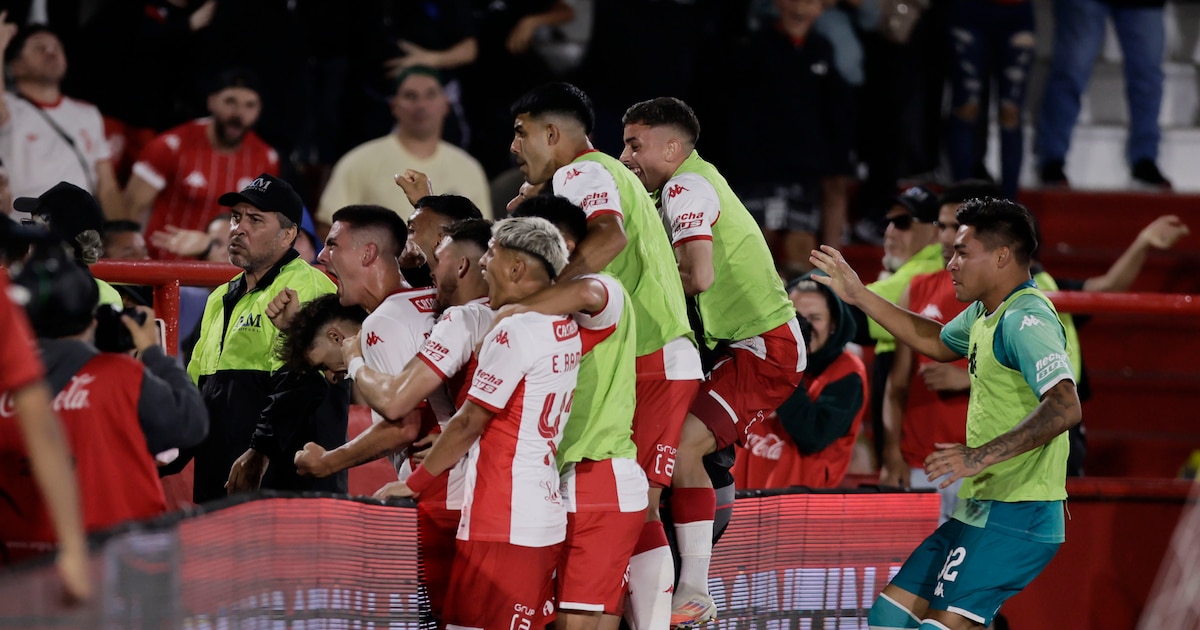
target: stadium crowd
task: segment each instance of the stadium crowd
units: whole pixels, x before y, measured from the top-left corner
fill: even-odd
[[[1041,289],[1126,290],[1151,249],[1168,249],[1189,231],[1175,216],[1152,221],[1105,275],[1070,284],[1039,269],[1034,218],[1018,203],[1008,161],[998,184],[974,178],[973,128],[948,138],[972,164],[943,192],[874,181],[860,190],[866,214],[881,216],[884,277],[864,285],[837,249],[847,238],[849,183],[858,173],[854,104],[864,92],[863,45],[908,46],[890,27],[862,35],[872,4],[777,0],[772,15],[736,2],[744,29],[724,33],[727,79],[718,92],[694,89],[706,52],[689,34],[664,38],[632,58],[613,37],[638,37],[645,27],[596,4],[593,49],[578,72],[588,90],[552,78],[543,27],[569,23],[575,11],[562,0],[520,3],[443,2],[275,7],[273,3],[104,2],[89,19],[55,23],[57,14],[0,12],[8,84],[0,103],[1,292],[0,561],[11,564],[57,549],[64,580],[75,597],[88,597],[82,535],[166,511],[162,481],[193,462],[195,502],[262,489],[346,493],[348,469],[386,457],[397,474],[374,495],[415,499],[429,616],[445,627],[507,628],[516,610],[529,627],[662,629],[703,624],[719,614],[707,586],[712,548],[728,521],[735,488],[837,487],[852,468],[896,487],[937,487],[942,493],[942,523],[870,609],[872,628],[986,628],[1004,601],[1038,574],[1062,541],[1066,474],[1083,466],[1079,403],[1086,381],[1074,320],[1055,311]],[[242,271],[228,283],[184,300],[186,371],[163,346],[145,288],[108,285],[86,269],[100,257],[228,262]],[[169,78],[119,94],[112,64],[141,59]],[[650,2],[667,15],[710,27],[734,8]],[[369,406],[374,424],[347,440],[350,405]],[[622,90],[605,89],[613,74],[591,67],[604,58],[631,71]],[[246,38],[249,50],[196,55],[203,43]],[[1002,125],[1007,126],[1020,87],[1000,85]],[[972,123],[971,98],[956,92],[954,117]],[[677,76],[644,66],[647,54],[671,61]],[[91,71],[68,81],[67,54]],[[862,357],[862,344],[876,346],[870,373]]]

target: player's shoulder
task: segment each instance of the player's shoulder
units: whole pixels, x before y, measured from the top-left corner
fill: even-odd
[[[489,324],[494,319],[495,313],[485,298],[472,301],[465,304],[447,307],[438,318],[438,325],[445,325],[457,327],[470,327],[485,322]]]
[[[578,159],[559,168],[555,173],[555,177],[556,183],[567,184],[579,178],[591,177],[589,178],[602,178],[613,179],[612,175],[604,164],[598,161],[590,159]]]
[[[389,317],[408,318],[431,318],[435,316],[437,311],[436,290],[432,288],[421,288],[396,292],[385,299],[375,311]]]

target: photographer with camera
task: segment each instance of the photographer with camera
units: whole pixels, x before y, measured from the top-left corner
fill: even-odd
[[[85,529],[90,532],[107,529],[128,520],[149,518],[165,512],[166,505],[154,454],[198,444],[208,432],[208,417],[201,395],[181,366],[160,348],[152,310],[138,306],[137,318],[113,310],[102,316],[111,326],[97,338],[99,289],[88,269],[74,261],[54,237],[35,245],[30,259],[14,266],[13,292],[22,300],[37,337],[54,406],[63,422],[74,459],[76,477],[82,501]],[[28,478],[28,457],[15,434],[15,423],[0,423],[0,495],[10,500],[0,502],[0,538],[4,543],[4,555],[13,560],[54,549],[55,537],[41,497]],[[110,349],[135,351],[140,361],[125,353],[100,351],[96,343]],[[115,330],[110,324],[119,324],[124,331]],[[0,404],[0,415],[9,409]]]

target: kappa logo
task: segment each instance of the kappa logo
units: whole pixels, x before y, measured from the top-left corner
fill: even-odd
[[[1021,325],[1019,331],[1023,330],[1028,327],[1038,326],[1042,324],[1041,320],[1035,316],[1031,315],[1027,315],[1023,317]]]
[[[437,304],[435,296],[422,296],[418,297],[410,298],[410,301],[419,312],[426,313],[430,313],[435,312]]]
[[[567,173],[565,177],[565,181],[567,182],[571,181],[574,177],[582,175],[582,171],[577,168],[573,168],[572,170]]]
[[[506,346],[511,348],[507,331],[501,330],[495,337],[495,343]]]
[[[688,191],[688,189],[679,184],[673,185],[668,192],[668,199],[672,199],[684,192]]]
[[[189,187],[194,188],[203,188],[207,186],[208,182],[202,173],[198,171],[192,171],[184,180],[184,184]]]
[[[928,318],[940,321],[944,321],[944,316],[937,304],[927,304],[921,312],[920,314]]]
[[[367,336],[365,340],[368,347],[372,347],[378,343],[384,342],[383,340],[375,331],[371,331]]]

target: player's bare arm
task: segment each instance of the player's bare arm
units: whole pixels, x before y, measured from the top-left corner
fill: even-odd
[[[971,448],[964,445],[940,443],[935,445],[938,450],[928,456],[925,463],[926,472],[931,479],[950,474],[939,486],[944,488],[961,478],[976,475],[987,467],[1007,460],[1046,444],[1055,437],[1079,423],[1083,416],[1074,381],[1063,380],[1048,390],[1032,413],[1011,430],[976,448]]]
[[[588,273],[596,273],[606,267],[626,247],[627,239],[622,220],[614,214],[603,214],[588,220],[588,235],[577,245],[568,264],[559,275],[563,277],[571,278]]]
[[[494,416],[492,412],[468,399],[451,419],[426,456],[417,473],[410,477],[408,482],[387,491],[384,496],[411,497],[420,493],[422,486],[410,487],[410,483],[414,484],[424,476],[426,479],[437,477],[455,465],[469,450]],[[376,494],[384,493],[386,487]]]
[[[534,312],[549,315],[563,315],[578,312],[593,314],[604,309],[609,299],[608,292],[603,283],[593,278],[579,277],[552,285],[530,296],[521,302],[506,305],[498,310],[492,324],[492,328],[509,316],[526,312]]]
[[[869,317],[895,336],[897,340],[907,344],[915,350],[937,361],[946,362],[963,358],[942,342],[940,335],[943,326],[938,322],[901,308],[868,290],[857,274],[837,249],[823,244],[820,249],[811,251],[810,261],[828,276],[814,275],[813,280],[830,288],[845,302],[860,309]]]
[[[689,297],[694,296],[707,290],[711,285],[715,276],[713,264],[713,246],[711,240],[703,239],[697,239],[684,242],[675,247],[678,268],[685,293]]]
[[[350,441],[332,451],[328,451],[318,444],[310,442],[294,455],[294,464],[301,475],[323,478],[349,468],[370,462],[400,451],[412,444],[418,437],[421,424],[420,412],[414,412],[399,422],[381,422],[372,424],[369,428]]]
[[[355,396],[390,422],[402,422],[429,396],[444,382],[442,376],[417,357],[413,357],[397,375],[387,374],[364,365],[356,369],[353,375]],[[361,349],[356,336],[343,339],[343,356],[348,365],[357,358],[361,358]]]
[[[394,182],[403,190],[410,205],[416,205],[417,201],[426,196],[433,194],[432,182],[425,173],[412,169],[407,169],[403,173],[394,175]]]

